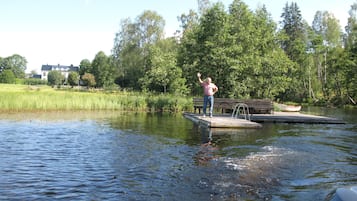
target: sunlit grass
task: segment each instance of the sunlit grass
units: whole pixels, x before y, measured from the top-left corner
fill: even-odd
[[[136,92],[126,92],[118,91],[114,92],[94,91],[62,90],[54,89],[48,86],[36,86],[0,84],[0,110],[5,111],[34,111],[39,110],[43,111],[60,110],[110,110],[133,111],[167,111],[178,112],[192,109],[191,98],[171,95],[155,95]]]

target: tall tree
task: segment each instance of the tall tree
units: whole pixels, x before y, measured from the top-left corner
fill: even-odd
[[[16,78],[23,78],[25,77],[25,73],[27,62],[26,58],[17,54],[12,55],[3,59],[2,60],[0,69],[7,69],[12,71]]]
[[[139,80],[141,84],[143,89],[148,90],[167,93],[168,92],[176,94],[187,94],[187,89],[185,85],[185,79],[182,78],[182,69],[176,66],[177,44],[174,38],[169,38],[160,41],[150,47],[150,56],[148,57],[150,60],[150,69],[146,72],[144,77]]]
[[[91,62],[87,59],[83,59],[80,63],[79,67],[80,67],[79,71],[79,75],[81,76],[85,74],[86,73],[91,73],[92,71]]]
[[[334,49],[342,46],[342,40],[341,28],[337,19],[333,15],[333,14],[326,11],[322,12],[323,11],[317,11],[312,24],[312,28],[315,34],[314,39],[314,43],[313,52],[317,75],[320,82],[321,89],[326,99],[328,95],[327,93],[328,89],[327,78],[328,66],[329,60],[328,56],[331,55],[330,52],[335,52],[337,53]]]
[[[197,0],[198,6],[198,11],[200,15],[206,14],[205,13],[211,6],[211,2],[208,0]]]
[[[225,13],[223,4],[218,3],[210,7],[200,19],[197,25],[193,24],[190,28],[186,29],[182,38],[178,58],[178,65],[182,67],[185,79],[190,82],[188,84],[193,91],[194,94],[200,94],[201,92],[200,88],[196,83],[196,78],[195,76],[197,72],[201,72],[206,76],[211,76],[216,83],[223,89],[224,77],[224,71],[227,66],[227,62],[226,58],[229,47],[227,47],[228,43],[226,39],[228,32],[228,15]]]
[[[355,4],[351,5],[351,9],[349,10],[349,14],[348,23],[346,27],[345,28],[346,34],[345,47],[349,49],[353,49],[353,45],[357,43],[357,3],[353,3]]]
[[[104,52],[100,51],[96,55],[93,61],[92,62],[92,72],[95,77],[96,83],[98,87],[105,87],[112,86],[114,83],[115,70],[115,66],[113,65],[111,57],[106,56]]]
[[[342,40],[341,33],[341,28],[338,20],[333,14],[328,12],[329,11],[317,11],[314,18],[312,25],[313,30],[319,35],[321,35],[323,39],[326,46],[334,47],[341,46],[341,38]]]
[[[292,77],[288,77],[288,73],[294,71],[294,65],[281,48],[277,42],[278,35],[276,33],[276,24],[271,17],[264,6],[256,8],[254,26],[258,27],[254,33],[253,37],[255,40],[255,60],[257,60],[256,67],[251,75],[252,85],[250,96],[261,98],[273,98],[280,93],[285,91],[288,87]]]
[[[289,57],[291,59],[294,61],[298,61],[300,56],[305,51],[304,46],[304,41],[305,35],[304,37],[305,29],[304,24],[302,19],[301,12],[297,4],[293,2],[289,5],[287,2],[283,10],[283,12],[281,16],[283,19],[281,23],[282,25],[282,29],[287,36],[286,40],[282,40],[282,47]]]
[[[199,28],[199,17],[197,13],[190,9],[189,14],[183,14],[178,18],[181,24],[180,26],[182,29],[182,35],[180,39],[179,38],[180,43],[177,54],[177,65],[182,69],[183,73],[183,77],[188,81],[186,84],[190,90],[194,90],[195,82],[191,82],[196,79],[195,75],[196,70],[194,70],[194,65],[197,59],[196,55],[199,50],[197,46],[196,36]]]
[[[350,63],[346,65],[344,65],[348,67],[345,71],[346,88],[347,92],[346,92],[348,97],[352,103],[356,103],[357,97],[357,73],[356,75],[357,69],[357,3],[354,3],[351,7],[349,14],[348,23],[346,27],[345,26],[346,34],[345,49],[346,49],[349,59]]]
[[[290,5],[286,3],[281,16],[283,19],[281,23],[282,30],[281,31],[283,35],[285,35],[281,43],[283,49],[288,56],[295,64],[296,70],[288,74],[292,78],[290,86],[285,92],[280,94],[279,98],[283,100],[297,101],[300,102],[309,94],[308,83],[308,66],[310,61],[306,51],[308,42],[307,39],[308,34],[307,27],[309,27],[307,23],[303,21],[300,10],[297,3],[292,2]]]
[[[137,82],[145,73],[148,69],[149,64],[147,58],[149,55],[149,46],[160,40],[164,37],[164,31],[165,22],[162,17],[155,12],[151,11],[144,11],[141,15],[137,17],[136,21],[133,24],[129,18],[121,22],[121,30],[116,35],[113,51],[113,57],[118,69],[118,77],[117,82],[123,87],[129,87],[135,89],[139,89]]]

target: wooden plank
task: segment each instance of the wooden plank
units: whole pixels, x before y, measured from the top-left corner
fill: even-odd
[[[201,124],[211,128],[260,128],[261,124],[258,123],[294,123],[317,124],[345,124],[345,122],[339,119],[329,117],[313,115],[299,113],[293,112],[292,113],[286,112],[276,112],[273,114],[255,114],[251,116],[251,121],[240,119],[230,118],[232,117],[228,115],[224,115],[214,116],[212,118],[206,117],[201,117],[203,116],[191,113],[184,113],[184,116],[189,119],[198,124]]]
[[[190,113],[184,113],[184,116],[192,121],[197,124],[207,126],[205,127],[214,128],[262,128],[261,124],[243,119],[231,118],[233,117],[227,116],[215,116],[211,118],[209,117],[203,117],[203,116]]]
[[[315,124],[345,124],[345,122],[339,119],[329,117],[313,115],[305,114],[297,112],[274,112],[274,114],[256,114],[251,116],[251,120],[256,122],[263,123],[296,123]]]

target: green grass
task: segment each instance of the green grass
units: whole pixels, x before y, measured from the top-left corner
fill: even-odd
[[[181,111],[192,110],[192,99],[189,97],[185,97],[169,95],[159,95],[147,94],[136,92],[131,92],[113,91],[115,92],[95,91],[61,90],[55,89],[48,86],[40,86],[36,87],[24,85],[0,84],[0,111],[41,111],[64,110],[109,110],[132,111],[166,111],[179,112]]]

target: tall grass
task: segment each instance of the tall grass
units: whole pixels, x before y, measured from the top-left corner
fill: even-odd
[[[117,91],[108,93],[101,91],[97,91],[93,92],[89,91],[63,90],[59,90],[46,86],[36,87],[32,87],[25,85],[0,84],[0,110],[5,111],[34,111],[39,110],[43,111],[60,110],[109,110],[132,111],[167,111],[178,112],[188,110],[192,110],[192,99],[189,97],[181,97],[170,95],[157,95],[134,92],[125,92]]]

